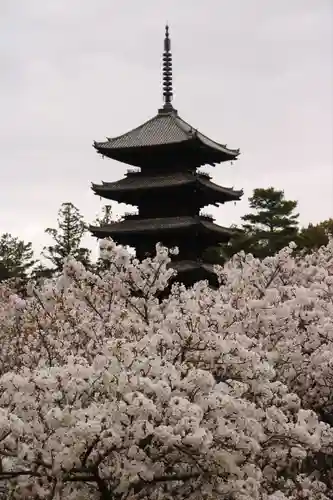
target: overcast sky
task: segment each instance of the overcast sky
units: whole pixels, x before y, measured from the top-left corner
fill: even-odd
[[[32,241],[37,250],[49,240],[42,232],[48,226],[54,227],[58,208],[62,202],[71,201],[78,206],[88,221],[92,220],[102,205],[90,188],[90,182],[117,180],[125,174],[127,166],[108,159],[102,160],[92,147],[92,142],[123,133],[152,117],[161,105],[161,76],[160,71],[165,21],[170,23],[174,67],[175,105],[182,118],[216,141],[241,150],[241,158],[231,166],[223,164],[210,170],[216,183],[245,189],[244,202],[211,210],[221,224],[237,223],[247,209],[246,199],[254,188],[271,186],[284,189],[286,197],[298,200],[302,224],[320,221],[333,215],[333,0],[37,0],[0,0],[0,167],[1,171],[0,232],[8,232]],[[122,205],[117,208],[119,213],[128,208]]]

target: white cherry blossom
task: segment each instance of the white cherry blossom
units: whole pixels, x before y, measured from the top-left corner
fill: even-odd
[[[333,242],[308,256],[294,258],[292,246],[262,261],[240,254],[218,270],[222,287],[215,291],[202,282],[189,289],[174,284],[170,294],[162,300],[158,298],[174,273],[168,267],[168,250],[158,245],[156,257],[140,262],[109,240],[101,243],[102,257],[109,267],[99,274],[94,274],[75,261],[68,260],[60,277],[31,290],[24,301],[5,286],[0,287],[0,483],[6,499],[63,500],[221,500],[327,500],[332,498],[333,428]]]

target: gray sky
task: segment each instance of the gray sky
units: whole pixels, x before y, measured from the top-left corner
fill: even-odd
[[[0,233],[7,231],[32,241],[37,250],[48,241],[43,228],[55,226],[57,210],[62,202],[71,201],[80,208],[88,221],[92,220],[102,205],[90,189],[90,182],[117,180],[125,174],[127,166],[99,157],[92,147],[92,142],[123,133],[153,116],[161,104],[160,66],[165,21],[170,23],[174,66],[175,106],[182,117],[211,138],[241,150],[241,158],[232,166],[223,164],[207,171],[212,172],[216,183],[245,189],[244,201],[210,210],[221,224],[237,223],[247,209],[246,199],[254,188],[273,186],[285,190],[286,197],[298,200],[302,223],[317,222],[333,215],[333,0],[82,0],[0,0],[0,156],[1,162]],[[130,208],[120,205],[119,213]]]

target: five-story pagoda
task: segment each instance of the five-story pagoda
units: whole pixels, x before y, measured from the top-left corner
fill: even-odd
[[[196,170],[205,164],[213,166],[220,163],[236,159],[239,154],[239,150],[230,149],[208,138],[183,120],[172,105],[173,90],[172,83],[172,59],[168,26],[166,28],[163,57],[163,89],[164,105],[153,118],[136,128],[115,138],[108,138],[106,142],[94,142],[95,149],[102,155],[137,168],[128,171],[125,177],[118,181],[92,185],[93,192],[103,198],[137,206],[138,214],[126,215],[122,221],[98,227],[90,225],[90,231],[98,238],[110,237],[120,244],[135,247],[138,259],[142,259],[149,255],[154,255],[157,241],[170,248],[177,246],[180,254],[173,257],[172,266],[178,271],[177,280],[189,284],[202,279],[208,279],[212,285],[216,285],[216,277],[212,266],[202,260],[203,251],[207,248],[229,240],[233,233],[231,229],[222,227],[214,223],[212,218],[201,214],[201,209],[206,206],[239,200],[243,192],[219,186],[212,182],[209,175]]]

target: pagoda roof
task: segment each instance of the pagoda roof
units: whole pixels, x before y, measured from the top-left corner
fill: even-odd
[[[141,125],[120,136],[112,138],[107,138],[106,142],[94,142],[94,147],[100,154],[134,165],[132,157],[126,157],[126,153],[140,150],[143,154],[142,148],[151,150],[151,148],[165,152],[166,147],[190,145],[192,149],[199,149],[213,156],[206,162],[213,164],[235,159],[239,154],[239,149],[231,149],[226,146],[212,140],[203,134],[186,122],[180,117],[175,109],[171,107],[159,110],[158,114]]]
[[[170,262],[169,267],[175,269],[178,273],[194,271],[192,270],[196,269],[202,269],[208,273],[214,273],[214,265],[212,264],[198,261],[186,260],[182,260],[178,261],[174,261]]]
[[[214,141],[199,131],[180,117],[172,104],[173,94],[171,41],[169,35],[169,29],[166,25],[164,44],[162,71],[163,91],[164,104],[157,114],[142,124],[123,134],[116,137],[110,138],[103,142],[94,142],[94,147],[100,154],[131,165],[159,168],[162,164],[171,167],[177,163],[182,164],[187,163],[196,166],[207,164],[214,165],[221,162],[235,159],[239,154],[239,149],[230,149],[225,145]]]
[[[214,267],[212,264],[200,261],[186,260],[179,261],[171,261],[168,265],[169,268],[174,269],[178,274],[171,279],[171,283],[181,281],[182,283],[192,285],[194,282],[202,280],[208,280],[213,287],[219,287],[218,278],[215,272]]]
[[[214,288],[219,288],[219,280],[217,275],[215,271],[215,266],[209,263],[204,262],[200,260],[181,260],[179,261],[172,261],[168,264],[168,268],[174,269],[177,273],[175,277],[174,275],[169,282],[169,286],[167,289],[175,282],[179,282],[183,283],[187,286],[192,286],[195,282],[203,280],[208,280],[210,285]],[[161,295],[165,295],[163,291]]]
[[[170,217],[147,219],[143,219],[135,217],[110,224],[102,226],[90,226],[89,229],[92,234],[99,238],[111,237],[123,244],[131,244],[125,241],[127,236],[131,235],[135,238],[145,236],[150,236],[163,237],[162,235],[173,234],[178,231],[182,232],[189,229],[195,229],[201,233],[210,234],[215,236],[216,241],[224,241],[234,235],[235,231],[231,228],[226,228],[218,225],[208,220],[202,216],[180,216],[176,217]]]
[[[125,200],[127,194],[130,196],[138,192],[138,196],[141,196],[142,191],[156,190],[172,188],[176,188],[180,186],[187,186],[192,185],[209,192],[214,193],[221,202],[227,201],[235,201],[240,199],[243,194],[243,190],[235,190],[231,188],[220,186],[210,181],[207,176],[199,173],[195,174],[188,172],[176,172],[172,174],[150,175],[145,175],[140,172],[133,174],[133,173],[118,181],[112,182],[104,182],[101,184],[92,184],[92,189],[97,195],[118,201]]]

